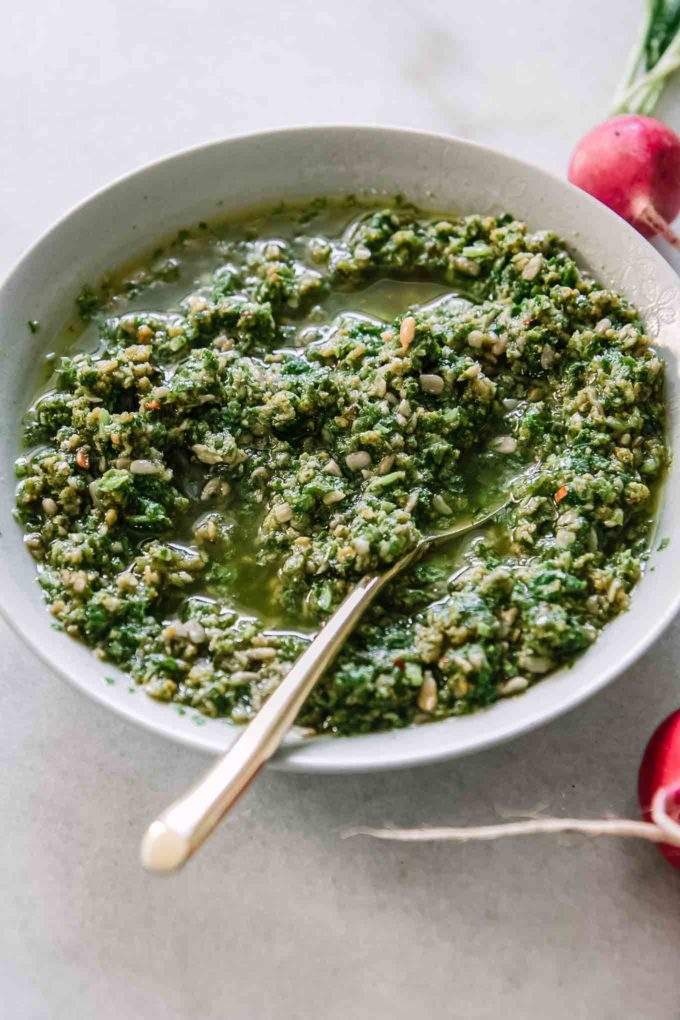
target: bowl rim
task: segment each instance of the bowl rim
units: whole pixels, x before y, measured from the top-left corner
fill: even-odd
[[[382,771],[431,764],[484,750],[529,732],[576,708],[603,688],[640,658],[672,621],[680,609],[680,583],[673,598],[668,601],[653,623],[628,651],[594,676],[581,688],[521,720],[510,720],[490,733],[467,743],[430,749],[427,745],[408,751],[398,748],[399,729],[351,737],[320,736],[309,742],[284,745],[268,764],[280,771],[329,774]],[[40,247],[69,220],[113,191],[161,166],[233,144],[326,132],[413,137],[450,143],[492,158],[500,157],[520,172],[527,170],[555,182],[562,188],[579,196],[577,200],[598,209],[597,215],[608,217],[640,242],[641,236],[616,214],[557,174],[498,149],[450,134],[390,125],[386,126],[367,123],[321,123],[261,129],[222,137],[167,153],[120,175],[68,208],[29,245],[0,280],[0,292],[8,287]],[[171,730],[156,720],[139,715],[131,705],[107,697],[107,688],[97,688],[48,652],[38,636],[23,630],[0,586],[0,614],[19,637],[48,667],[95,701],[156,735],[207,753],[220,753],[220,748],[187,725],[181,732]],[[351,747],[364,739],[384,738],[384,752],[371,760],[351,755]],[[314,759],[304,752],[329,742],[346,747],[348,753],[340,759]],[[653,245],[648,243],[647,257],[667,271],[672,269]],[[565,669],[560,669],[541,682],[541,686],[562,675]],[[455,723],[456,719],[446,719],[418,729]],[[390,740],[398,745],[389,749]]]

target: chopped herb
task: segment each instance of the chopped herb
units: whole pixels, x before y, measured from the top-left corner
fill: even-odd
[[[647,554],[655,496],[667,462],[662,360],[651,347],[636,309],[583,272],[551,231],[533,232],[511,217],[422,215],[404,199],[387,209],[323,201],[230,225],[177,234],[173,258],[137,266],[103,289],[108,318],[94,289],[85,288],[77,304],[85,321],[97,316],[98,342],[57,360],[48,388],[35,399],[25,422],[31,452],[18,460],[17,516],[25,527],[27,548],[40,564],[40,585],[56,623],[128,673],[146,693],[202,725],[208,716],[246,722],[290,669],[310,638],[361,575],[389,567],[426,533],[481,516],[512,493],[512,503],[470,543],[451,544],[399,576],[359,626],[300,713],[299,723],[318,732],[350,735],[476,711],[523,689],[582,654],[611,619],[627,608]],[[144,313],[129,302],[148,289]]]
[[[92,287],[85,285],[76,299],[76,304],[80,318],[85,322],[89,322],[100,314],[102,306],[100,298]]]

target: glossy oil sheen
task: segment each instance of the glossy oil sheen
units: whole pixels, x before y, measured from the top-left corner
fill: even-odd
[[[219,719],[196,722],[138,694],[130,695],[123,675],[101,667],[88,650],[52,630],[36,585],[34,566],[22,547],[20,529],[11,516],[14,484],[13,463],[18,448],[21,415],[40,382],[43,359],[82,285],[146,248],[145,238],[170,235],[184,225],[273,203],[283,194],[298,202],[319,194],[359,194],[374,200],[402,192],[419,207],[498,213],[507,209],[536,228],[547,224],[565,239],[579,259],[605,284],[621,292],[639,308],[667,365],[670,438],[674,447],[680,430],[677,409],[680,390],[677,357],[680,297],[676,275],[653,248],[620,219],[581,191],[533,166],[469,142],[421,132],[351,126],[292,129],[235,138],[176,155],[138,171],[94,196],[54,226],[20,262],[0,289],[0,341],[4,358],[0,387],[0,607],[16,629],[46,662],[98,701],[155,732],[206,751],[224,750],[236,737],[235,729]],[[578,705],[632,664],[669,623],[680,605],[680,580],[671,541],[670,550],[653,551],[647,571],[634,596],[631,611],[612,623],[600,640],[572,669],[561,671],[520,698],[507,700],[477,715],[395,732],[341,740],[301,741],[293,735],[273,763],[277,767],[299,771],[331,772],[366,771],[432,762],[470,753],[519,735]],[[659,516],[658,537],[672,537],[680,531],[680,467],[676,456],[669,471]],[[42,329],[33,335],[26,324],[38,318]]]

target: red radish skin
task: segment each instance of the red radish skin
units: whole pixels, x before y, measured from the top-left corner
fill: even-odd
[[[677,710],[664,720],[657,728],[647,744],[640,767],[638,783],[638,792],[640,805],[645,820],[652,820],[652,803],[657,792],[661,789],[672,791],[666,798],[666,810],[676,822],[680,821],[680,710]],[[680,869],[680,848],[658,843],[658,849],[674,867]]]
[[[680,239],[669,226],[680,211],[680,139],[667,125],[651,117],[640,115],[621,115],[602,123],[585,136],[574,151],[567,176],[571,182],[605,204],[649,239],[659,234],[676,247],[680,247]]]

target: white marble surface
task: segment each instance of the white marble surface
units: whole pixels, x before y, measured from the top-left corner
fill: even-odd
[[[554,1020],[676,1019],[680,1014],[677,980],[680,880],[649,847],[630,843],[546,838],[467,847],[383,845],[339,838],[340,829],[355,822],[493,821],[501,813],[538,808],[571,815],[635,812],[635,773],[642,748],[655,723],[677,705],[680,627],[677,623],[639,664],[595,700],[537,733],[476,757],[418,771],[348,778],[312,778],[266,773],[185,873],[167,882],[144,875],[137,865],[138,838],[149,818],[199,772],[205,759],[140,731],[91,704],[52,675],[0,624],[0,1014],[10,1020],[195,1020],[365,1020],[535,1018]],[[352,121],[398,124],[463,134],[562,172],[574,141],[605,113],[642,11],[638,0],[548,0],[538,3],[353,0],[237,5],[225,0],[45,1],[4,11],[0,47],[0,135],[4,145],[0,185],[0,272],[68,206],[117,175],[173,150],[231,133],[290,123]],[[672,89],[661,112],[680,129],[680,91]]]

